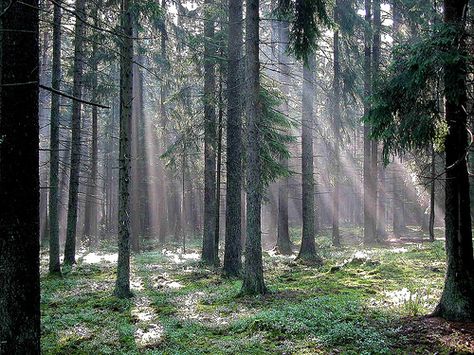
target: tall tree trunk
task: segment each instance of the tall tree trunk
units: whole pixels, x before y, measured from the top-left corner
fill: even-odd
[[[98,169],[98,108],[94,105],[92,108],[92,126],[91,149],[91,170],[88,178],[88,182],[86,198],[84,232],[84,236],[89,238],[89,243],[96,245],[98,241],[97,214],[98,216],[98,189],[97,185]],[[98,83],[98,46],[97,39],[93,40],[92,47],[91,74],[92,98],[96,100],[99,96]],[[98,10],[101,6],[101,1],[93,5],[93,11],[92,16],[94,19],[94,25],[99,27]]]
[[[380,186],[378,183],[378,143],[376,140],[372,140],[371,157],[371,169],[372,181],[373,199],[374,219],[373,223],[374,237],[376,242],[379,242],[385,233],[385,225],[384,216],[385,212],[384,197],[382,190],[384,189],[382,175],[380,179]],[[373,38],[372,71],[372,86],[376,88],[380,70],[381,52],[381,0],[373,0]],[[382,165],[381,172],[384,169]]]
[[[334,132],[334,168],[334,183],[332,217],[332,239],[333,245],[337,247],[341,245],[339,226],[339,213],[340,191],[340,148],[339,146],[342,142],[340,133],[341,117],[341,109],[340,102],[341,98],[340,91],[340,65],[339,42],[339,31],[335,30],[333,38],[333,48],[334,52],[333,56],[333,68],[334,72],[333,83],[333,122],[332,124]],[[337,24],[339,21],[339,1],[336,1],[334,18]]]
[[[288,177],[283,177],[280,181],[278,187],[278,218],[277,241],[277,250],[282,254],[287,255],[291,255],[292,252],[289,234],[288,199],[288,187],[289,181]],[[280,109],[283,115],[288,116],[289,112],[288,102],[289,98],[289,90],[290,72],[289,59],[286,53],[289,39],[289,23],[286,21],[279,21],[279,47],[278,55],[280,75],[281,90],[283,95],[283,102]],[[281,158],[280,163],[283,167],[288,168],[288,159],[284,158]]]
[[[372,153],[372,143],[370,139],[370,128],[366,122],[364,125],[364,161],[363,165],[364,181],[364,244],[369,245],[375,243],[375,237],[376,230],[375,225],[376,217],[376,193],[373,188]],[[365,22],[366,29],[364,33],[364,97],[368,98],[371,92],[371,32],[370,28],[371,20],[371,0],[365,0]],[[367,98],[364,103],[364,114],[365,116],[370,108]]]
[[[116,283],[114,293],[118,298],[127,298],[132,296],[130,289],[130,198],[129,187],[131,163],[130,161],[131,151],[130,139],[133,101],[133,33],[130,4],[130,0],[122,0],[121,7],[121,24],[123,36],[121,39],[120,84],[120,129],[119,146],[119,182],[118,241],[118,252],[117,275]]]
[[[246,5],[246,56],[247,62],[246,67],[247,79],[247,127],[248,131],[247,142],[247,233],[245,247],[245,258],[242,290],[243,294],[262,294],[266,292],[263,274],[263,266],[261,242],[261,215],[262,189],[260,152],[261,146],[260,119],[261,111],[259,70],[260,72],[259,51],[259,0],[247,0]]]
[[[301,247],[298,258],[309,261],[321,261],[317,255],[315,243],[315,212],[314,201],[315,197],[313,153],[313,138],[314,116],[314,93],[315,87],[314,83],[315,77],[314,71],[315,71],[314,55],[310,55],[308,63],[303,68],[302,126],[302,205],[303,215],[302,222],[303,226]]]
[[[64,264],[70,265],[75,263],[77,213],[78,209],[78,201],[79,179],[81,156],[81,110],[82,106],[79,101],[73,100],[72,105],[71,132],[72,132],[71,145],[71,151],[69,193],[68,204],[67,227],[65,248],[64,255]],[[77,98],[82,98],[83,81],[84,45],[85,29],[84,24],[81,20],[85,15],[85,0],[77,0],[75,9],[76,17],[75,25],[74,56],[73,91],[73,96]]]
[[[61,271],[60,267],[59,224],[59,215],[58,211],[59,205],[59,169],[60,109],[60,99],[59,95],[52,93],[51,100],[50,144],[50,185],[49,208],[49,223],[50,227],[49,246],[49,273],[58,275]],[[54,4],[53,27],[53,43],[52,84],[52,88],[56,90],[60,90],[61,74],[61,9],[59,4]]]
[[[448,133],[445,140],[446,162],[446,179],[445,183],[446,199],[445,233],[446,239],[447,269],[444,289],[439,303],[436,309],[435,314],[452,321],[474,321],[474,266],[469,195],[469,181],[466,158],[466,152],[468,148],[467,115],[465,108],[467,103],[466,82],[466,61],[461,59],[455,63],[444,65],[444,80],[446,96],[445,114],[448,125]],[[464,16],[467,9],[468,1],[444,0],[444,20],[446,25],[452,26],[456,30],[450,44],[455,52],[459,50],[465,54],[465,47]]]
[[[214,17],[212,9],[213,4],[213,0],[204,0],[205,7],[204,34],[205,38],[204,47],[204,123],[205,127],[204,138],[205,142],[204,155],[205,162],[204,181],[204,224],[202,254],[202,260],[206,263],[212,265],[216,263],[217,257],[214,250],[215,242],[216,200],[216,125],[215,98],[215,62],[214,25]]]
[[[39,170],[38,149],[39,143],[38,88],[39,77],[38,16],[38,0],[26,0],[22,2],[2,2],[0,8],[0,99],[0,136],[2,140],[0,147],[0,298],[0,354],[40,354],[40,286],[39,263]]]
[[[160,86],[160,106],[161,134],[161,139],[163,146],[161,153],[165,151],[168,142],[166,129],[168,120],[166,107],[167,91],[166,75],[169,66],[168,63],[166,47],[167,37],[166,22],[164,18],[161,30],[160,45],[160,52],[164,63],[161,68],[161,74],[162,80]],[[159,167],[158,173],[159,177],[159,186],[161,202],[158,205],[159,221],[159,234],[158,236],[160,245],[164,245],[166,241],[166,237],[168,233],[168,210],[169,206],[167,185],[165,181],[165,170],[161,161],[158,163]],[[161,8],[166,14],[166,0],[161,0]]]
[[[134,53],[133,68],[133,79],[132,90],[134,99],[132,105],[132,118],[130,130],[131,148],[131,177],[129,190],[130,192],[130,201],[132,212],[130,217],[131,247],[131,251],[138,253],[140,250],[140,238],[143,234],[142,223],[141,225],[140,192],[142,185],[141,176],[139,169],[139,162],[142,158],[139,154],[139,124],[144,119],[142,115],[143,95],[140,69],[137,64],[139,61],[139,54]],[[137,37],[137,25],[134,23],[133,28],[134,37]]]
[[[241,160],[242,144],[241,130],[242,120],[242,81],[240,80],[241,68],[241,56],[243,37],[242,14],[243,8],[243,4],[242,0],[229,0],[228,57],[227,98],[228,109],[227,110],[227,122],[226,131],[227,143],[226,182],[226,206],[225,239],[224,264],[223,269],[226,274],[230,276],[236,276],[240,273],[241,265],[241,202],[242,178],[242,164]]]

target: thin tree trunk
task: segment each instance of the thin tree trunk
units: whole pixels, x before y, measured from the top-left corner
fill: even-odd
[[[333,71],[334,69],[333,85],[333,127],[335,140],[334,141],[334,158],[333,162],[335,171],[334,172],[334,183],[332,217],[332,239],[333,245],[337,247],[341,245],[339,226],[339,213],[340,191],[340,148],[339,146],[342,142],[340,134],[341,117],[340,94],[340,75],[339,32],[337,29],[334,33],[333,44],[334,54]],[[339,19],[339,8],[340,4],[336,0],[335,13],[335,22],[338,23]]]
[[[204,34],[205,38],[204,47],[204,111],[205,139],[204,158],[205,162],[204,181],[204,224],[202,254],[202,258],[203,262],[212,265],[216,264],[217,255],[215,253],[216,196],[216,126],[215,98],[215,69],[214,58],[215,54],[214,37],[214,16],[211,8],[213,4],[213,0],[205,0],[206,13],[204,23]]]
[[[246,5],[246,55],[247,63],[246,67],[247,79],[247,127],[248,131],[247,142],[247,232],[245,248],[245,258],[242,290],[243,294],[264,294],[266,290],[263,275],[263,266],[261,242],[261,213],[262,191],[260,150],[261,146],[260,119],[261,111],[259,70],[260,72],[259,53],[259,0],[247,0]]]
[[[373,191],[372,163],[372,143],[370,139],[370,128],[366,122],[364,125],[364,161],[363,165],[364,181],[364,244],[369,245],[375,243],[375,218],[376,211],[374,207],[376,199],[375,191]],[[371,91],[371,33],[370,27],[371,19],[371,0],[365,0],[365,22],[366,29],[364,35],[364,97],[368,98]],[[364,114],[365,116],[370,108],[368,101],[365,99],[364,106]]]
[[[58,94],[51,93],[51,112],[50,135],[50,185],[49,208],[50,229],[49,244],[49,274],[60,274],[61,270],[60,267],[59,232],[59,215],[58,211],[59,205],[59,154],[60,98]],[[54,4],[53,27],[53,43],[52,84],[52,88],[59,91],[61,78],[61,9],[58,4]]]
[[[72,105],[72,110],[71,129],[72,133],[71,144],[71,151],[69,193],[68,205],[67,226],[66,239],[64,255],[64,262],[67,266],[75,263],[77,215],[78,209],[79,176],[81,159],[81,110],[82,106],[79,101],[73,100]],[[85,14],[85,0],[77,0],[75,9],[76,17],[75,25],[74,58],[73,89],[73,96],[77,98],[82,98],[83,81],[84,45],[85,30],[84,23],[80,20]]]
[[[280,181],[278,187],[278,218],[277,241],[277,248],[278,252],[284,255],[291,255],[292,252],[289,234],[288,199],[288,187],[289,181],[288,177],[283,177]],[[283,102],[281,106],[281,113],[286,116],[290,115],[288,106],[289,94],[290,68],[289,63],[289,59],[286,53],[289,39],[289,23],[286,21],[279,21],[279,42],[278,49],[281,90],[283,95]],[[283,167],[288,168],[288,159],[284,158],[280,158],[280,163]]]
[[[382,193],[378,193],[378,143],[376,140],[372,140],[371,155],[371,172],[372,184],[371,189],[373,193],[373,199],[371,208],[374,212],[373,217],[372,228],[374,232],[374,242],[379,242],[385,231],[385,227],[384,222],[379,221],[380,217],[384,212],[384,208],[381,208],[384,202]],[[377,85],[377,81],[379,76],[381,56],[381,0],[373,0],[373,36],[372,59],[372,67],[371,74],[372,86],[374,89]],[[382,232],[382,235],[379,235],[378,232]]]
[[[7,84],[39,83],[38,10],[38,0],[26,0],[22,2],[2,2],[0,8],[0,99],[0,136],[2,140],[0,147],[0,293],[0,354],[40,354],[40,305],[39,242],[39,170],[38,149],[39,143],[38,84],[14,85]]]
[[[92,111],[91,164],[91,169],[88,182],[85,211],[84,236],[89,238],[89,243],[95,246],[98,241],[97,214],[98,216],[98,190],[97,186],[98,168],[98,108],[93,105]],[[98,47],[97,40],[94,40],[92,44],[92,58],[91,63],[92,85],[92,98],[96,101],[99,95],[98,88],[98,78],[97,74],[98,70]],[[99,27],[98,10],[101,6],[101,1],[94,5],[92,16],[94,19],[94,24]]]
[[[133,33],[130,4],[130,0],[122,0],[121,7],[121,22],[122,30],[124,35],[121,39],[120,98],[120,117],[119,158],[119,188],[118,192],[119,198],[118,227],[118,252],[117,275],[116,283],[114,293],[118,298],[128,298],[132,296],[130,289],[130,202],[129,186],[131,164],[130,160],[131,152],[130,136],[131,130],[133,91]]]
[[[434,232],[435,214],[435,202],[436,172],[436,155],[434,149],[434,145],[431,145],[431,172],[430,195],[430,226],[429,224],[430,240],[432,242],[434,242],[435,238]]]
[[[241,243],[242,235],[241,230],[242,216],[241,212],[242,168],[241,156],[242,152],[242,139],[241,135],[242,115],[242,82],[239,77],[241,64],[241,55],[243,38],[242,11],[243,4],[242,0],[229,0],[228,58],[227,97],[228,110],[227,113],[227,125],[226,129],[227,143],[226,188],[226,211],[224,265],[223,269],[226,274],[230,276],[236,276],[240,273],[241,265]]]
[[[221,191],[221,177],[222,155],[222,146],[223,124],[223,106],[222,87],[223,83],[222,70],[222,65],[220,68],[219,82],[218,99],[218,125],[217,148],[217,155],[216,182],[216,211],[215,234],[215,240],[214,247],[215,261],[217,266],[219,263],[219,255],[218,257],[219,249],[220,227],[220,213]]]

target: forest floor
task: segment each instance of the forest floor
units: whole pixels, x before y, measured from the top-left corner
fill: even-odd
[[[440,240],[433,243],[423,242],[415,232],[405,240],[395,240],[382,247],[364,248],[357,241],[338,249],[331,247],[328,235],[317,238],[324,266],[317,268],[295,262],[293,257],[277,255],[271,251],[264,253],[265,276],[269,294],[259,297],[240,296],[241,280],[222,278],[219,270],[205,267],[199,261],[199,245],[191,243],[186,254],[180,254],[177,247],[148,251],[132,256],[132,287],[135,297],[129,300],[119,300],[112,296],[115,278],[116,251],[112,245],[104,245],[97,251],[80,250],[77,264],[60,278],[47,276],[47,251],[42,256],[42,349],[44,354],[332,354],[423,354],[474,353],[474,325],[453,323],[425,316],[434,308],[442,290],[445,266],[444,243]],[[343,236],[352,240],[361,232],[343,228]],[[298,238],[299,230],[292,230],[294,240]]]

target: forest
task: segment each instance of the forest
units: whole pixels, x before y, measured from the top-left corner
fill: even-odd
[[[474,0],[0,0],[0,355],[63,354],[474,354],[474,261],[472,227],[474,209],[474,65]]]

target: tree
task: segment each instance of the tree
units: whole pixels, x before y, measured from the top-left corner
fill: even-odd
[[[97,215],[98,211],[97,207],[98,203],[98,199],[97,194],[98,190],[97,186],[98,174],[98,106],[92,106],[92,126],[91,149],[91,169],[88,178],[87,195],[85,208],[84,233],[84,237],[89,237],[92,244],[96,244],[97,240]],[[92,44],[91,63],[91,89],[92,97],[96,100],[99,94],[98,85],[98,64],[99,60],[98,45],[98,41],[95,37]],[[94,26],[99,27],[98,9],[101,7],[101,0],[98,3],[93,5],[93,11],[92,16],[94,19]]]
[[[64,264],[71,265],[75,263],[77,214],[78,208],[79,176],[80,172],[81,152],[81,102],[77,100],[73,100],[72,105],[71,132],[72,132],[71,141],[70,178],[69,187],[68,211],[67,220],[67,229],[64,256]],[[75,19],[74,57],[73,90],[73,97],[81,99],[83,86],[84,47],[85,28],[82,18],[85,14],[85,0],[76,0]]]
[[[388,155],[392,153],[402,154],[410,150],[424,149],[435,141],[443,141],[446,155],[445,209],[447,269],[443,293],[434,314],[455,321],[474,321],[474,265],[470,211],[469,184],[466,156],[469,146],[468,141],[466,105],[467,101],[466,85],[468,56],[465,43],[464,15],[467,8],[467,1],[444,0],[444,25],[409,46],[400,49],[397,59],[388,70],[390,74],[373,98],[374,105],[367,116],[367,121],[372,125],[372,136],[383,139],[384,160],[388,161]],[[432,96],[439,72],[443,72],[445,105],[445,112],[443,117],[436,100]]]
[[[247,103],[247,222],[247,236],[245,248],[245,260],[243,274],[242,294],[264,294],[266,290],[263,275],[263,265],[261,243],[261,218],[262,182],[260,154],[262,137],[260,131],[261,108],[260,93],[259,31],[259,0],[246,0],[246,59]]]
[[[242,121],[242,92],[241,88],[242,82],[239,77],[243,73],[241,59],[243,35],[242,16],[242,0],[229,0],[228,56],[227,99],[228,108],[226,133],[227,139],[227,156],[226,175],[227,179],[226,188],[226,211],[224,264],[223,269],[226,274],[230,276],[236,276],[240,273],[241,265],[241,201],[242,179],[242,133],[241,129]]]
[[[119,184],[118,239],[118,252],[117,275],[116,283],[114,293],[118,298],[128,298],[132,296],[130,289],[130,196],[129,192],[130,172],[131,166],[130,162],[131,150],[130,140],[133,96],[133,30],[131,14],[131,5],[129,0],[122,0],[121,5],[121,25],[122,31],[120,39],[120,111],[119,164]]]
[[[364,179],[364,244],[369,245],[375,243],[376,239],[376,189],[373,166],[373,145],[369,136],[370,132],[370,126],[366,123],[364,126],[364,161],[363,165]],[[371,82],[372,78],[371,61],[371,0],[365,0],[365,24],[366,28],[364,32],[364,94],[365,98],[364,107],[364,115],[368,114],[370,107],[368,99],[371,92]]]
[[[302,115],[302,203],[303,217],[302,240],[301,247],[298,258],[304,260],[321,261],[317,255],[315,243],[315,225],[314,221],[315,217],[314,198],[315,190],[314,186],[313,147],[314,109],[314,87],[315,73],[314,75],[315,66],[314,55],[309,57],[308,64],[303,66],[303,89],[302,106],[303,110]]]
[[[49,220],[50,229],[49,244],[49,272],[52,274],[57,274],[61,272],[60,265],[59,227],[59,215],[58,211],[59,203],[59,152],[60,106],[60,98],[58,94],[52,93],[51,100],[50,146],[50,180],[49,203]],[[53,28],[53,52],[52,75],[52,88],[56,90],[60,90],[61,74],[61,9],[59,4],[54,3]]]
[[[216,205],[216,143],[217,139],[215,103],[215,93],[216,89],[215,76],[215,56],[216,54],[214,44],[214,16],[212,13],[213,0],[205,0],[205,7],[204,34],[204,139],[205,143],[204,154],[205,167],[204,178],[204,228],[203,237],[202,260],[206,263],[212,265],[218,263],[218,255],[215,254],[215,239]]]
[[[288,187],[289,181],[288,176],[284,176],[280,181],[278,187],[278,211],[277,248],[282,255],[291,255],[292,251],[291,247],[291,243],[289,235],[288,212]],[[288,21],[279,21],[278,27],[279,31],[278,58],[280,74],[280,84],[283,97],[283,101],[281,107],[281,111],[285,116],[289,116],[289,107],[288,102],[289,98],[290,72],[289,59],[286,53],[288,45],[289,27]],[[281,157],[280,162],[281,166],[288,169],[288,159],[285,157]]]
[[[333,75],[332,116],[332,125],[335,139],[333,152],[334,156],[335,171],[334,174],[334,189],[332,198],[333,200],[332,216],[333,220],[332,231],[332,241],[334,246],[341,246],[339,226],[339,212],[340,190],[340,147],[341,139],[340,135],[341,115],[340,101],[341,97],[340,86],[341,76],[340,60],[339,29],[335,29],[333,36],[333,71],[334,71]],[[336,1],[334,11],[334,19],[336,23],[340,23],[340,1]]]
[[[21,2],[2,2],[0,12],[0,54],[0,113],[0,267],[0,354],[40,354],[40,286],[39,263],[39,174],[38,147],[39,143],[38,106],[39,59],[38,36],[38,0],[28,0]]]
[[[448,131],[445,141],[446,162],[445,203],[446,208],[445,227],[447,262],[447,269],[443,293],[434,313],[449,320],[458,321],[474,321],[474,265],[470,208],[469,179],[466,157],[469,148],[467,128],[467,93],[466,86],[467,72],[465,34],[465,15],[467,11],[468,1],[444,0],[444,21],[448,28],[450,40],[445,51],[450,54],[458,52],[460,58],[453,58],[444,64],[445,106],[445,113]]]

